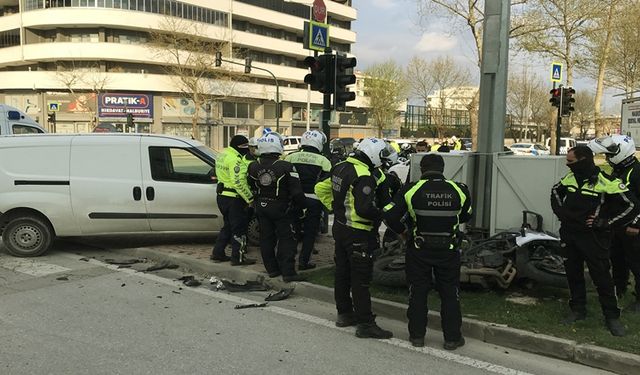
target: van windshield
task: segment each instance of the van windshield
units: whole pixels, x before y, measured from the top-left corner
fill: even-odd
[[[194,148],[200,152],[198,153],[205,155],[213,161],[214,161],[214,163],[217,158],[217,153],[210,148],[205,146],[201,146]]]

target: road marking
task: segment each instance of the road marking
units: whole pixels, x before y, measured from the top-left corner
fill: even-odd
[[[533,375],[533,374],[483,361],[446,351],[428,347],[417,348],[412,346],[409,342],[394,338],[387,340],[378,340],[382,343],[421,353],[452,362],[502,375]],[[275,306],[268,306],[263,308],[277,314],[290,317],[335,330],[352,333],[352,329],[336,327],[334,322],[329,320]],[[92,258],[89,262],[93,264],[102,266],[115,271],[143,278],[170,286],[180,287],[184,286],[181,282],[164,278],[151,274],[139,272],[132,269],[119,269],[117,265],[112,265],[104,263]],[[193,288],[187,290],[197,293],[239,304],[251,304],[257,301],[248,299],[220,292],[213,291],[205,288]],[[70,254],[73,258],[77,259],[81,257]]]
[[[71,269],[65,267],[38,261],[32,259],[20,258],[10,258],[0,257],[0,267],[8,269],[12,271],[38,277],[68,271]]]

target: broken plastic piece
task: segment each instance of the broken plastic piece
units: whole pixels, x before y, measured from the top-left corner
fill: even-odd
[[[143,261],[139,259],[130,259],[120,260],[108,259],[104,259],[105,262],[114,265],[129,265],[133,264],[140,263]]]
[[[172,264],[167,261],[161,261],[161,262],[154,265],[150,266],[143,270],[143,272],[148,272],[155,271],[163,269],[173,269],[178,268],[178,265]]]
[[[265,299],[265,301],[279,301],[287,299],[291,294],[293,292],[294,288],[285,288],[278,291],[280,292],[274,293],[270,293]]]
[[[225,280],[221,280],[226,290],[230,292],[237,292],[260,291],[266,291],[270,289],[261,283],[256,281],[248,281],[244,284],[238,284]]]
[[[239,309],[252,308],[266,307],[267,305],[266,301],[265,303],[257,303],[241,305],[237,305],[233,308],[235,309]]]
[[[188,286],[193,287],[201,285],[201,282],[195,279],[195,277],[190,275],[186,275],[188,276],[183,276],[177,279],[178,280],[182,280],[184,285]]]

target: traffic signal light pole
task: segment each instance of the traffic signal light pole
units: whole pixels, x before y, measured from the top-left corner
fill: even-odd
[[[561,132],[562,118],[562,113],[563,95],[564,91],[562,85],[559,85],[559,90],[560,94],[559,103],[557,110],[556,136],[555,149],[555,155],[560,155]],[[554,90],[555,88],[555,82],[554,84]]]
[[[330,138],[330,126],[332,99],[332,92],[335,90],[328,90],[323,93],[322,129],[322,131],[329,140]],[[328,61],[329,66],[325,70],[325,82],[330,82],[335,80],[335,74],[333,70],[329,67],[335,64],[333,54],[329,63]],[[328,159],[330,155],[330,146],[329,142],[325,142],[323,149],[323,152]],[[325,55],[330,55],[332,50],[328,47],[325,51]],[[334,87],[335,83],[333,81],[330,87]]]

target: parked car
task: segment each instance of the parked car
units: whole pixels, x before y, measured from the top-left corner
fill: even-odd
[[[288,136],[283,139],[284,153],[287,154],[296,151],[299,149],[302,137],[298,136]]]
[[[531,143],[515,143],[510,146],[510,150],[516,155],[531,155],[535,156],[542,155],[550,155],[550,151],[545,147],[539,144]]]
[[[0,135],[22,134],[47,133],[37,122],[32,119],[25,113],[14,107],[0,103]]]
[[[215,194],[217,186],[210,176],[215,164],[215,152],[195,140],[159,135],[122,134],[45,135],[0,136],[0,233],[4,246],[10,254],[17,256],[39,256],[47,251],[55,237],[66,237],[94,235],[152,234],[162,232],[216,232],[222,227],[222,218],[216,203]]]
[[[562,139],[561,137],[560,148],[560,154],[562,155],[566,155],[569,149],[570,149],[576,146],[577,144],[576,140],[573,138],[563,137]],[[551,148],[550,143],[551,145],[551,140],[552,139],[548,138],[545,144],[546,148],[550,150]]]
[[[93,130],[94,133],[121,133],[123,128],[119,128],[114,125],[115,124],[108,123],[100,123],[100,124],[96,126]]]

